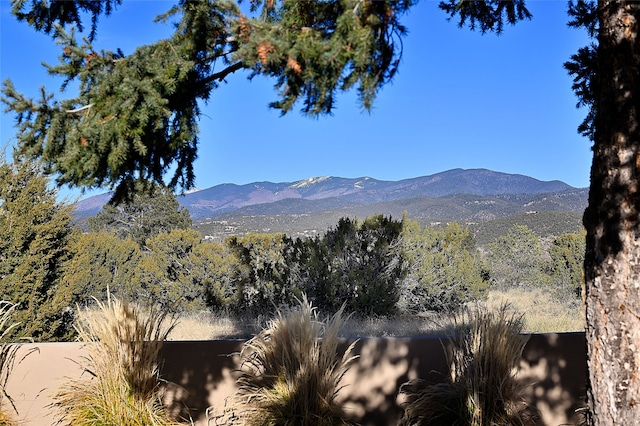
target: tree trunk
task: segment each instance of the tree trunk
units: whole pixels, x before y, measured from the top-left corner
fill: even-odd
[[[586,309],[589,373],[588,399],[593,425],[631,425],[640,422],[640,140],[640,131],[638,123],[640,108],[640,42],[637,38],[640,19],[640,2],[609,1],[598,4],[599,32],[598,65],[593,89],[595,96],[595,135],[589,204],[584,217],[584,223],[587,230],[587,247],[585,259]]]

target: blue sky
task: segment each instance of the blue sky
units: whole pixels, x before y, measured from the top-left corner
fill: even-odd
[[[561,180],[575,187],[588,187],[592,144],[575,130],[586,113],[575,108],[577,99],[571,90],[571,79],[561,65],[588,41],[583,31],[567,28],[566,1],[528,1],[534,19],[507,28],[500,37],[458,28],[455,22],[448,22],[435,1],[422,1],[403,19],[410,32],[404,40],[404,54],[399,73],[392,83],[381,91],[371,112],[362,111],[353,92],[341,95],[333,116],[310,119],[295,111],[281,118],[278,111],[269,110],[268,103],[276,99],[272,81],[265,78],[246,79],[247,74],[235,73],[216,91],[202,111],[199,157],[196,163],[196,186],[204,188],[223,183],[243,184],[256,181],[289,182],[314,176],[369,177],[384,180],[396,180],[432,174],[454,168],[485,168],[502,172],[525,174],[541,180]],[[9,0],[0,0],[1,28],[0,80],[11,79],[19,91],[35,96],[40,85],[57,92],[60,81],[49,77],[40,62],[55,63],[60,50],[50,38],[15,20],[9,13]],[[152,18],[172,6],[170,1],[125,0],[111,18],[101,18],[96,46],[99,50],[121,48],[128,54],[138,45],[152,42],[168,33],[172,28],[151,22]],[[11,143],[14,134],[12,114],[2,114],[0,142]],[[63,189],[60,194],[77,194]]]

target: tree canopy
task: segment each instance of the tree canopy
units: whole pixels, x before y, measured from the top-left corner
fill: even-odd
[[[107,203],[97,215],[88,219],[89,230],[93,232],[102,231],[109,231],[121,238],[132,238],[140,247],[144,247],[148,239],[161,233],[179,229],[184,230],[191,228],[192,222],[189,211],[180,205],[175,194],[169,188],[158,186],[153,186],[149,188],[140,188],[130,196],[128,201],[119,204]]]
[[[148,180],[163,183],[165,174],[172,174],[167,184],[172,188],[190,189],[194,182],[193,163],[197,156],[199,107],[229,74],[242,69],[249,70],[252,74],[274,77],[279,99],[270,105],[285,114],[301,103],[301,111],[312,116],[331,113],[337,93],[356,87],[362,107],[370,108],[378,91],[392,79],[398,68],[402,51],[401,37],[407,32],[399,19],[413,1],[380,1],[344,0],[322,1],[250,1],[248,9],[230,0],[180,1],[158,20],[179,19],[172,37],[136,49],[130,56],[118,50],[97,52],[90,41],[97,35],[97,21],[101,14],[109,14],[121,1],[106,0],[102,2],[13,2],[13,13],[39,30],[51,34],[61,46],[60,63],[48,66],[49,72],[64,79],[63,90],[70,82],[77,82],[79,90],[66,99],[56,99],[43,88],[40,99],[30,99],[22,95],[8,79],[3,83],[2,100],[18,118],[18,145],[22,154],[44,159],[48,170],[56,175],[58,183],[86,188],[115,187],[116,199],[124,199],[135,190],[136,180]],[[91,17],[90,37],[78,41],[73,24],[82,29],[84,12]]]

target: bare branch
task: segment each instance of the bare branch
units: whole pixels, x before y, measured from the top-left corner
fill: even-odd
[[[72,114],[81,112],[85,110],[87,110],[93,107],[94,106],[93,102],[92,104],[86,105],[85,106],[70,110],[66,110],[66,113]]]

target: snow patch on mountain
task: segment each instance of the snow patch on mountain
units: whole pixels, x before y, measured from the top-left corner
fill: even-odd
[[[330,176],[324,176],[322,177],[312,177],[302,180],[296,182],[291,185],[290,188],[298,189],[301,188],[307,187],[320,183],[329,179],[330,179]]]

